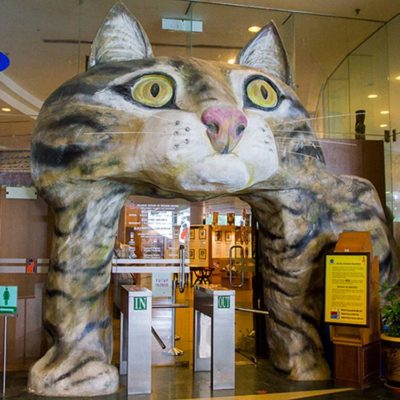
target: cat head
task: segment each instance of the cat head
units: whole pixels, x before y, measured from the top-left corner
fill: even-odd
[[[306,169],[313,168],[322,161],[322,153],[307,121],[308,117],[291,87],[291,75],[286,53],[274,23],[270,23],[240,52],[235,65],[192,58],[168,57],[153,57],[151,46],[146,34],[139,23],[120,2],[110,10],[93,43],[88,70],[60,87],[47,99],[39,117],[33,140],[33,175],[38,187],[50,186],[52,181],[67,176],[69,180],[87,180],[110,179],[132,184],[135,193],[174,194],[195,199],[230,193],[244,193],[260,188],[276,188],[302,178]]]

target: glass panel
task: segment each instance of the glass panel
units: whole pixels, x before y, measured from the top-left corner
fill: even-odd
[[[273,19],[278,28],[289,54],[293,56],[293,37],[290,33],[291,23],[285,24],[290,14],[285,12],[276,12],[264,10],[248,8],[244,6],[238,7],[231,7],[223,5],[195,3],[192,7],[193,20],[204,20],[204,32],[200,34],[193,33],[191,38],[192,48],[192,56],[207,59],[225,62],[235,59],[240,50],[253,38],[255,34],[248,31],[248,27],[255,26],[263,27]]]
[[[185,259],[188,258],[189,233],[190,217],[190,204],[184,200],[178,199],[171,200],[155,199],[142,196],[131,196],[125,205],[121,215],[118,238],[120,243],[118,248],[120,258],[155,260],[168,259],[178,259],[180,243],[185,245]]]
[[[400,17],[396,17],[387,27],[388,37],[389,67],[389,74],[390,110],[390,128],[399,131],[400,129],[400,111],[398,105],[400,102],[400,44],[398,39],[400,34]],[[392,210],[394,218],[394,232],[398,243],[400,239],[400,145],[399,140],[394,137],[393,140],[397,139],[398,140],[392,142],[392,181],[393,185],[392,198],[393,205]]]

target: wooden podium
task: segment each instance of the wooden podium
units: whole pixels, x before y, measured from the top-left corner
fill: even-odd
[[[379,286],[379,261],[378,257],[373,255],[373,251],[371,239],[369,232],[345,232],[340,235],[334,252],[343,254],[362,253],[367,253],[369,262],[367,266],[368,270],[367,289],[367,323],[363,326],[357,326],[337,323],[330,326],[330,337],[334,344],[334,380],[335,384],[344,386],[360,388],[366,388],[379,379],[380,373],[380,309]]]

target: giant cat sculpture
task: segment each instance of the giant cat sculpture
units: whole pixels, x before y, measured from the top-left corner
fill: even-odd
[[[239,54],[236,65],[190,58],[154,57],[145,32],[120,2],[111,9],[93,43],[89,70],[66,82],[47,99],[40,113],[34,133],[32,147],[32,172],[35,184],[54,211],[55,221],[51,259],[45,296],[44,327],[53,339],[53,345],[30,371],[28,386],[30,391],[44,395],[80,396],[112,393],[118,389],[118,371],[110,363],[112,352],[112,325],[107,304],[107,297],[114,241],[120,209],[130,194],[198,200],[234,193],[252,206],[259,224],[264,261],[269,263],[264,270],[265,301],[271,315],[268,321],[268,339],[272,363],[296,380],[316,380],[329,378],[330,372],[324,357],[318,329],[322,306],[322,253],[333,246],[342,230],[371,231],[375,252],[380,258],[381,280],[397,282],[400,275],[391,262],[392,257],[382,211],[375,191],[367,181],[354,177],[334,176],[327,173],[319,143],[309,124],[309,117],[291,88],[291,78],[285,51],[274,25],[268,24]]]

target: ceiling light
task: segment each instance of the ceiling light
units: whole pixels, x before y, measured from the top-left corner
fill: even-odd
[[[261,27],[254,25],[255,26],[250,26],[248,29],[249,32],[256,33],[260,31],[261,29]]]
[[[370,99],[374,99],[378,97],[378,95],[376,94],[369,94],[367,97]]]
[[[387,110],[382,110],[380,113],[380,114],[385,115],[389,114],[389,111]]]
[[[385,128],[389,125],[385,124],[380,124],[380,126],[379,124],[380,128]]]
[[[231,64],[235,64],[235,60],[236,62],[235,58],[232,58],[228,60],[228,63]]]
[[[6,112],[11,112],[11,108],[7,107],[3,107],[2,106],[1,111]]]
[[[400,80],[400,75],[398,76],[395,77],[396,80]]]

